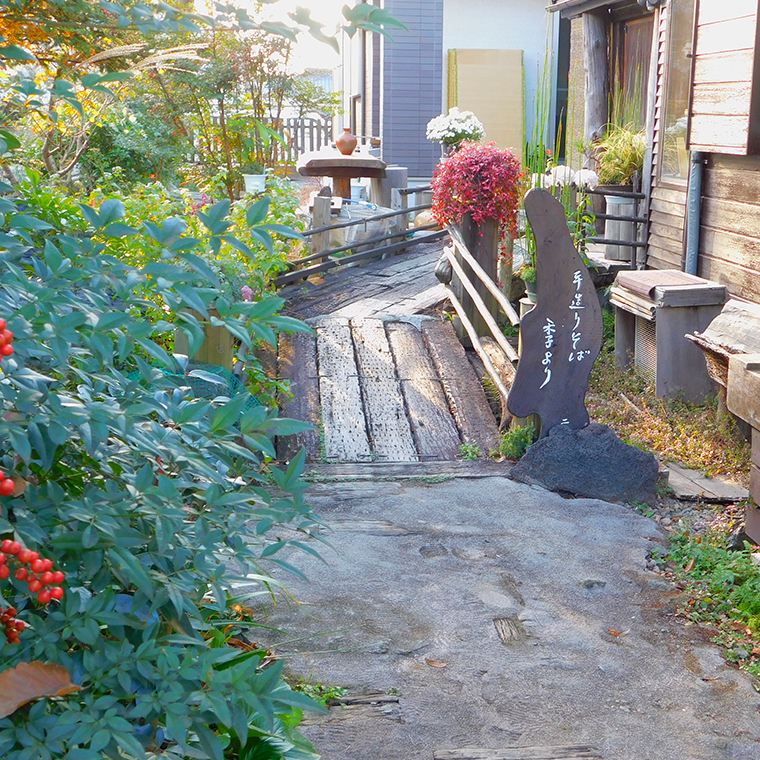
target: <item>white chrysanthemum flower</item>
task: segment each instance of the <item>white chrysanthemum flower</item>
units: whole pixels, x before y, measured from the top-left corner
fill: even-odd
[[[547,188],[551,186],[550,178],[546,174],[542,174],[534,173],[531,177],[531,188]]]
[[[552,168],[549,173],[549,180],[550,186],[555,187],[557,186],[562,187],[573,183],[575,175],[574,171],[570,167],[563,165],[559,165]]]
[[[599,178],[596,172],[590,169],[582,169],[575,173],[574,183],[580,188],[594,190],[599,184]]]
[[[449,144],[453,144],[467,140],[479,140],[485,137],[485,131],[482,124],[471,111],[461,111],[456,107],[452,107],[447,115],[443,114],[432,119],[428,123],[426,129],[426,136],[428,140]]]

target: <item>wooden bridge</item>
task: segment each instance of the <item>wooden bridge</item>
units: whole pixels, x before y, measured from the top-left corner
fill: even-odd
[[[308,281],[284,287],[280,294],[287,299],[286,313],[304,319],[315,328],[316,335],[301,334],[281,340],[278,355],[278,376],[289,379],[294,398],[283,402],[282,415],[311,423],[315,430],[282,439],[278,457],[288,459],[303,445],[311,462],[382,462],[386,463],[451,462],[461,458],[461,444],[475,444],[484,457],[498,445],[498,429],[481,384],[449,322],[443,321],[431,308],[443,301],[446,294],[432,272],[442,250],[442,242],[417,245],[412,252],[362,266],[335,271],[318,282]]]

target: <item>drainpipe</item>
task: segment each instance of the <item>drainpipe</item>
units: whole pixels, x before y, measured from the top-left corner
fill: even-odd
[[[697,275],[700,235],[702,183],[704,160],[704,153],[692,150],[691,154],[687,201],[686,234],[686,245],[684,271],[689,274]]]

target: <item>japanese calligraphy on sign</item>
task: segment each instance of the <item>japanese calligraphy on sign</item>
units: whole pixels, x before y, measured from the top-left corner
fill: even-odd
[[[567,227],[563,206],[545,189],[533,189],[526,196],[525,209],[536,239],[537,305],[522,320],[522,354],[513,386],[508,399],[508,409],[519,418],[538,413],[542,421],[542,436],[557,424],[565,424],[576,430],[585,427],[590,422],[584,399],[592,366],[601,349],[602,337],[601,309],[591,278],[585,265],[575,249]]]

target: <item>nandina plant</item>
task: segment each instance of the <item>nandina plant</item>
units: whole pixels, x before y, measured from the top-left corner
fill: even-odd
[[[444,225],[460,224],[468,213],[476,224],[493,219],[507,232],[513,235],[517,232],[517,216],[522,186],[522,174],[519,159],[509,150],[501,150],[492,142],[485,145],[474,143],[465,143],[460,150],[438,165],[432,181],[433,195],[432,213],[437,222]]]

